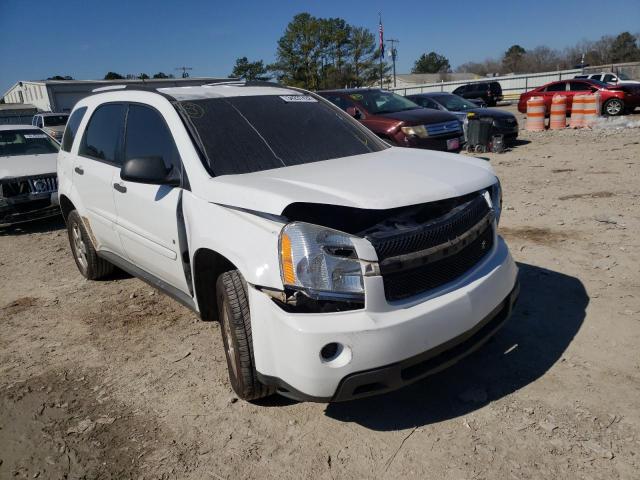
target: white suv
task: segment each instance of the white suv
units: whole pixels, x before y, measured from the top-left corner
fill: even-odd
[[[67,223],[72,252],[81,273],[90,280],[105,276],[116,266],[134,274],[198,312],[203,320],[220,320],[231,385],[240,398],[251,400],[276,392],[292,398],[321,401],[341,401],[389,391],[438,371],[470,353],[498,330],[510,314],[518,293],[517,270],[504,241],[496,234],[501,198],[499,182],[487,161],[456,155],[389,146],[331,103],[311,93],[275,85],[234,83],[141,91],[124,88],[91,96],[76,103],[65,132],[58,161],[60,204]]]

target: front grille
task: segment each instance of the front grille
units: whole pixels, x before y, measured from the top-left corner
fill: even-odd
[[[444,122],[425,125],[425,127],[430,137],[431,136],[436,136],[455,133],[462,132],[461,123],[457,120],[452,120],[450,121]]]
[[[474,241],[455,254],[416,268],[392,273],[383,274],[383,281],[386,299],[390,301],[404,299],[435,288],[450,282],[462,275],[476,265],[493,247],[493,228],[489,225]]]
[[[18,178],[2,182],[2,187],[1,194],[6,198],[14,197],[19,195],[53,193],[57,190],[57,178],[54,174],[53,176],[38,176]]]
[[[386,300],[391,301],[407,298],[441,286],[462,275],[476,265],[493,248],[493,213],[483,194],[477,194],[470,200],[459,205],[446,214],[409,231],[392,234],[373,234],[366,237],[373,245],[378,256],[385,292]]]
[[[490,208],[483,195],[477,194],[470,200],[457,206],[446,214],[425,223],[419,227],[408,231],[393,233],[384,233],[367,235],[366,238],[373,244],[380,262],[390,257],[401,255],[427,249],[447,242],[461,235],[466,232],[479,222],[490,212]]]

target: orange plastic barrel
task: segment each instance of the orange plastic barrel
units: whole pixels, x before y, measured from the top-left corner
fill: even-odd
[[[579,95],[577,94],[573,96],[572,104],[570,122],[570,128],[580,128],[583,126],[584,108],[584,95]]]
[[[545,110],[544,99],[541,97],[532,97],[527,100],[527,108],[525,129],[529,131],[541,131],[545,129]]]
[[[595,92],[597,93],[583,96],[583,126],[587,127],[591,127],[595,122],[600,112],[600,96],[599,92]]]
[[[550,120],[549,124],[551,129],[564,129],[566,126],[566,116],[567,102],[566,96],[562,95],[554,95],[551,106],[550,113]]]

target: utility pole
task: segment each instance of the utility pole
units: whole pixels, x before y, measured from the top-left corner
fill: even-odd
[[[397,50],[395,46],[395,44],[399,44],[399,40],[395,39],[387,39],[386,41],[390,43],[391,45],[391,52],[393,67],[394,88],[397,86],[396,81],[396,66]]]
[[[175,70],[178,71],[182,71],[182,78],[188,78],[189,76],[188,70],[189,71],[194,69],[191,67],[181,66],[183,67],[176,67]]]

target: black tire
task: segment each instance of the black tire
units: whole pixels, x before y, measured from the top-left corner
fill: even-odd
[[[625,111],[625,106],[623,101],[617,98],[611,98],[604,103],[602,109],[602,113],[608,116],[617,116],[622,115]]]
[[[115,266],[107,261],[98,256],[77,210],[72,210],[67,217],[67,228],[70,245],[75,262],[81,274],[86,278],[90,280],[97,280],[113,273]]]
[[[222,274],[217,279],[216,290],[220,324],[231,386],[239,398],[249,401],[266,397],[274,393],[276,389],[263,384],[258,380],[253,350],[249,305],[246,292],[246,283],[240,273],[236,269]]]

